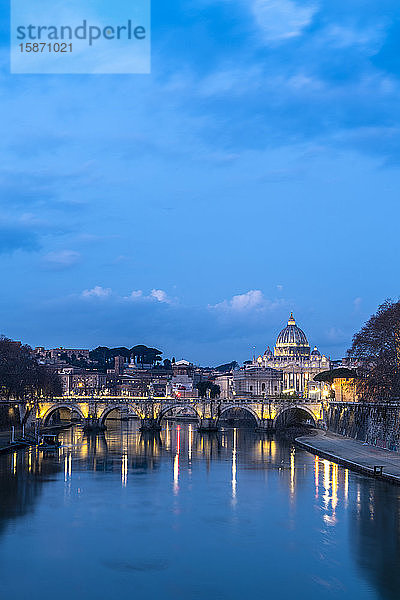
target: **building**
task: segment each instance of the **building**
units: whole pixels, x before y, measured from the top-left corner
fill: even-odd
[[[170,395],[170,383],[172,375],[170,371],[159,368],[155,369],[145,369],[139,370],[125,369],[124,374],[117,377],[114,391],[115,395],[143,397],[164,397]]]
[[[263,365],[255,364],[257,365],[245,365],[243,368],[235,370],[233,378],[234,390],[235,395],[240,396],[258,396],[262,397],[273,396],[278,396],[281,392],[282,380],[283,372]]]
[[[51,349],[46,349],[43,347],[36,347],[34,351],[35,356],[40,360],[44,360],[46,363],[67,362],[67,360],[78,360],[80,359],[89,360],[89,356],[90,352],[88,349],[68,349],[63,347]]]
[[[95,371],[88,371],[77,367],[69,366],[57,368],[58,374],[62,382],[63,390],[63,395],[81,395],[86,396],[91,395],[106,394],[113,386],[113,382],[107,374]]]
[[[180,360],[172,364],[172,375],[171,384],[172,394],[180,398],[197,397],[198,393],[196,386],[202,379],[202,377],[195,365],[185,360]]]
[[[218,374],[213,377],[213,382],[220,387],[220,398],[232,398],[234,394],[234,376],[233,372],[224,373]]]
[[[124,373],[125,365],[125,358],[122,356],[116,356],[114,360],[114,373],[118,375],[122,375]]]
[[[358,386],[359,377],[356,370],[346,367],[341,366],[327,371],[322,372],[315,377],[316,380],[325,384],[328,393],[330,398],[334,398],[338,402],[355,402],[360,400],[360,396]]]
[[[235,389],[235,394],[250,393],[257,395],[272,395],[281,394],[308,397],[315,400],[321,399],[323,395],[324,384],[320,382],[315,382],[314,377],[319,373],[330,369],[330,359],[324,355],[315,346],[312,352],[305,333],[298,327],[292,312],[286,326],[279,334],[272,352],[269,346],[263,354],[248,362],[234,375]]]

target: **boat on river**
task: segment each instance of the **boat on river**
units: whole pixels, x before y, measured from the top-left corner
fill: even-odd
[[[43,433],[41,436],[39,446],[40,448],[49,449],[53,449],[58,448],[62,445],[58,438],[58,433]]]

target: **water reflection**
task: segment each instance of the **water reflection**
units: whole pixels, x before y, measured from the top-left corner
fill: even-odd
[[[32,513],[42,490],[43,484],[61,471],[61,465],[52,461],[47,461],[44,453],[34,449],[30,449],[26,452],[16,452],[0,457],[0,533],[3,532],[8,523]]]
[[[174,494],[177,495],[179,491],[179,469],[180,447],[180,443],[181,427],[182,426],[178,425],[176,431],[177,431],[176,440],[176,451],[174,459],[173,477],[174,483]]]
[[[354,554],[363,574],[379,592],[381,598],[388,600],[398,600],[400,596],[400,505],[399,488],[383,484],[379,487],[372,481],[364,481],[357,484],[356,497],[356,504],[352,511],[351,524],[351,538]]]
[[[218,434],[200,434],[194,424],[167,422],[159,435],[142,434],[135,423],[111,422],[106,433],[88,436],[78,427],[62,432],[62,448],[45,452],[33,449],[0,457],[0,549],[1,565],[0,592],[18,600],[29,596],[35,600],[36,594],[23,585],[17,591],[13,583],[16,573],[11,558],[19,545],[24,545],[28,530],[30,542],[24,567],[28,580],[42,576],[42,565],[50,561],[55,577],[59,575],[58,566],[42,541],[54,513],[60,549],[56,554],[62,562],[69,565],[69,577],[58,598],[78,597],[99,598],[123,596],[129,581],[143,595],[154,597],[156,590],[163,589],[163,599],[214,597],[235,600],[247,595],[258,597],[268,581],[268,589],[284,600],[300,593],[312,600],[327,597],[337,599],[393,600],[400,597],[400,489],[355,474],[328,461],[310,455],[287,442],[257,435],[253,431],[239,428],[227,429]],[[83,583],[79,573],[89,554],[93,576]],[[296,577],[287,577],[287,563],[295,565]],[[46,600],[39,587],[36,596]],[[115,577],[115,569],[124,576]],[[149,580],[147,571],[155,571]]]
[[[234,505],[236,503],[237,487],[237,467],[236,463],[237,459],[237,430],[238,429],[234,428],[233,432],[233,436],[232,459],[232,478],[231,482],[232,486],[232,501]]]

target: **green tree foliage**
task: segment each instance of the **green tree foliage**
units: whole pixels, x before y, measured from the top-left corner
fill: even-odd
[[[106,364],[107,362],[110,358],[110,349],[107,347],[98,347],[91,351],[90,351],[89,355],[90,359],[101,364]]]
[[[200,382],[196,384],[196,388],[198,391],[200,398],[205,398],[207,393],[207,391],[209,388],[209,382],[207,382],[203,381],[205,382]]]
[[[400,302],[393,302],[387,299],[371,317],[361,330],[354,336],[352,346],[348,352],[349,357],[356,361],[359,365],[358,372],[362,375],[358,382],[358,390],[364,400],[373,401],[383,400],[388,401],[400,398]]]
[[[55,373],[44,366],[38,364],[34,358],[30,347],[19,343],[1,336],[0,341],[0,394],[8,400],[13,399],[17,400],[44,396],[50,397],[54,395],[61,395],[62,391],[62,386],[60,378]]]
[[[196,384],[196,389],[198,390],[200,398],[205,398],[207,395],[208,390],[209,392],[210,398],[213,399],[217,398],[220,394],[220,386],[219,386],[215,384],[210,381],[203,381]]]
[[[216,384],[212,384],[210,390],[210,397],[213,399],[218,398],[221,392],[220,386]]]
[[[130,351],[132,359],[133,357],[137,363],[142,364],[148,364],[153,365],[159,363],[161,359],[162,352],[154,348],[149,348],[143,345],[139,345],[133,347]]]
[[[123,347],[113,348],[111,349],[107,347],[98,347],[90,352],[90,360],[97,363],[97,368],[104,371],[109,368],[113,368],[115,357],[122,356],[127,360],[134,360],[137,364],[142,365],[146,364],[153,365],[160,364],[162,352],[157,349],[148,347],[144,345],[137,345],[130,349]],[[90,368],[94,368],[92,364]]]

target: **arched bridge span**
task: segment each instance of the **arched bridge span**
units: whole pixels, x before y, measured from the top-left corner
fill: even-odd
[[[283,421],[294,420],[296,414],[305,420],[309,420],[318,427],[324,427],[327,406],[322,401],[313,401],[308,399],[292,401],[286,399],[272,398],[239,398],[229,399],[221,398],[216,400],[195,398],[177,399],[168,397],[164,398],[145,398],[100,396],[96,397],[73,396],[56,398],[38,403],[34,411],[35,419],[41,424],[45,424],[55,410],[62,408],[77,412],[85,423],[89,422],[95,426],[103,427],[107,417],[113,410],[118,409],[136,415],[141,421],[143,427],[159,429],[163,418],[170,413],[183,410],[193,415],[201,427],[213,429],[218,428],[221,418],[229,411],[233,409],[241,409],[253,417],[258,428],[263,429],[272,429]]]

